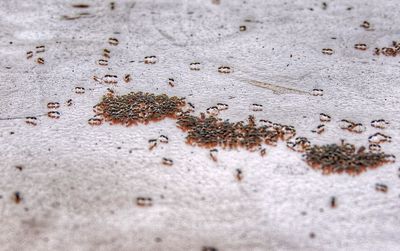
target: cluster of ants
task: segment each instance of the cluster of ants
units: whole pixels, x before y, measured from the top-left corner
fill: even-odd
[[[367,170],[367,168],[375,168],[389,162],[394,162],[396,156],[379,152],[375,152],[367,151],[363,146],[357,149],[353,144],[342,142],[340,145],[334,144],[325,145],[321,146],[315,145],[309,148],[309,149],[305,155],[305,160],[312,168],[321,170],[325,174],[345,172],[349,174],[355,175]]]
[[[47,110],[48,108],[47,116],[52,119],[59,119],[61,115],[61,113],[56,109],[59,109],[61,106],[62,105],[58,102],[48,102],[47,105]],[[32,126],[37,126],[38,124],[38,120],[37,116],[36,116],[29,116],[25,117],[25,123]],[[73,100],[72,99],[68,99],[65,104],[66,106],[70,106],[73,104]],[[46,114],[42,114],[44,115],[37,115],[40,116],[46,115]]]
[[[181,112],[185,102],[182,98],[175,97],[170,97],[165,94],[160,95],[156,95],[148,93],[138,92],[132,92],[125,95],[117,96],[112,93],[104,96],[101,102],[94,107],[95,117],[89,120],[89,123],[96,121],[95,125],[99,125],[103,120],[112,122],[114,124],[123,124],[128,126],[133,124],[142,123],[146,124],[151,121],[158,121],[168,117],[172,118],[176,118],[178,112]]]
[[[392,47],[375,48],[374,53],[374,55],[379,55],[381,54],[385,56],[390,56],[394,57],[400,54],[400,42],[394,41],[392,42]]]
[[[35,47],[36,51],[35,49],[36,56],[38,54],[44,53],[45,51],[45,47],[44,45],[40,45]],[[44,64],[45,62],[44,58],[39,56],[40,57],[37,57],[35,61],[36,61],[37,64]],[[26,52],[26,58],[29,59],[33,58],[34,54],[34,52],[33,51],[30,51]]]
[[[271,121],[263,121],[263,125],[257,127],[254,116],[249,116],[247,124],[242,121],[233,123],[213,116],[206,116],[203,112],[199,117],[184,113],[183,115],[178,117],[177,123],[179,128],[188,133],[186,138],[188,144],[201,146],[202,147],[211,148],[219,146],[223,148],[236,148],[240,147],[252,151],[260,149],[263,143],[275,146],[278,140],[288,140],[296,134],[294,127],[270,122]]]
[[[395,161],[395,155],[382,153],[380,144],[386,142],[391,142],[391,137],[378,132],[368,137],[369,147],[368,152],[364,146],[357,149],[354,145],[342,141],[340,145],[334,144],[320,146],[316,145],[312,146],[310,142],[305,138],[301,137],[297,138],[295,142],[288,142],[288,147],[299,152],[306,152],[305,159],[308,164],[315,169],[321,169],[324,174],[337,173],[345,172],[351,174],[358,174],[364,171],[368,168],[374,168],[382,165],[386,163]],[[343,119],[339,123],[339,127],[344,130],[358,134],[364,132],[366,129],[363,124]],[[389,122],[383,119],[379,119],[371,121],[371,127],[378,129],[384,129],[389,126]],[[331,117],[328,114],[320,113],[320,122],[325,123],[331,121]],[[324,129],[324,124],[320,124],[314,132],[321,133]]]
[[[364,147],[360,147],[357,151],[354,145],[347,143],[324,145],[312,145],[306,137],[298,137],[290,141],[296,134],[295,127],[288,125],[284,125],[261,119],[257,124],[254,116],[249,116],[247,121],[231,122],[217,118],[218,113],[229,108],[227,104],[219,103],[215,106],[208,108],[206,113],[201,113],[197,116],[191,114],[194,108],[193,104],[185,102],[184,98],[174,96],[170,97],[165,94],[158,95],[140,92],[132,92],[118,97],[113,93],[106,94],[100,103],[94,106],[95,117],[89,120],[90,125],[100,125],[104,120],[115,124],[132,125],[140,123],[146,124],[152,121],[157,121],[167,118],[177,119],[177,127],[186,132],[186,143],[210,149],[210,156],[212,160],[217,161],[218,146],[227,149],[244,148],[250,151],[260,151],[261,157],[267,153],[262,144],[276,145],[279,140],[285,141],[288,147],[297,152],[304,152],[306,162],[315,169],[320,169],[325,173],[337,173],[346,172],[350,174],[358,174],[368,168],[377,167],[385,163],[395,161],[395,156],[381,152],[379,143],[391,141],[390,137],[380,133],[369,136],[369,152]],[[340,123],[341,128],[356,132],[364,131],[363,125],[342,119]],[[167,143],[169,138],[162,134],[158,139],[149,139],[150,151],[159,143]],[[387,121],[380,119],[371,121],[371,126],[382,129],[388,125]],[[331,117],[321,112],[320,117],[321,124],[316,130],[323,130],[325,122],[331,122]],[[161,162],[168,166],[173,165],[173,160],[165,158]]]
[[[374,55],[379,55],[381,54],[385,56],[390,56],[395,57],[396,55],[400,53],[400,43],[396,41],[393,41],[391,47],[387,47],[377,48],[374,49]],[[367,21],[365,21],[359,26],[361,27],[368,31],[374,30],[371,28],[371,24]],[[354,48],[359,50],[363,50],[363,51],[367,50],[367,45],[363,43],[359,43],[354,45]]]
[[[378,55],[390,56],[394,57],[400,54],[400,42],[396,41],[393,41],[391,46],[379,48],[377,46],[374,50],[374,55],[380,56]],[[354,45],[354,49],[358,50],[365,51],[369,48],[368,47],[365,43],[358,43]],[[367,31],[372,31],[371,24],[367,21],[363,21],[363,23],[359,26],[365,29]],[[330,48],[322,48],[321,52],[326,55],[330,55],[334,54],[334,50]]]

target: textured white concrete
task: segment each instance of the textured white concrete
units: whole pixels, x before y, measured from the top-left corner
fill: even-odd
[[[399,153],[399,61],[399,57],[373,56],[373,48],[388,46],[400,36],[399,4],[396,0],[377,1],[343,0],[327,1],[328,7],[323,11],[321,2],[316,0],[222,1],[218,6],[209,1],[117,1],[112,12],[107,1],[87,1],[91,8],[81,10],[72,8],[71,4],[85,1],[37,0],[2,0],[0,4],[0,119],[0,250],[200,250],[205,245],[225,250],[399,250],[400,222],[400,181],[396,163],[353,177],[342,175],[324,176],[308,167],[301,159],[301,155],[288,150],[283,143],[275,147],[267,147],[267,157],[244,151],[219,151],[217,164],[208,157],[208,150],[189,146],[184,143],[185,136],[171,120],[128,128],[108,125],[92,127],[86,122],[93,115],[92,108],[110,86],[93,82],[92,75],[117,74],[120,82],[113,88],[119,95],[130,91],[142,91],[184,96],[195,105],[197,113],[219,102],[229,104],[229,109],[220,116],[235,121],[244,119],[249,115],[295,126],[299,136],[306,136],[314,143],[338,143],[341,138],[358,145],[367,145],[367,137],[378,130],[369,126],[370,120],[382,118],[389,120],[392,125],[383,132],[393,137],[393,142],[382,146],[387,153]],[[368,125],[365,133],[355,136],[338,128],[338,120],[346,118]],[[46,46],[44,66],[36,64],[34,58],[27,60],[25,53],[42,44]],[[319,124],[318,115],[321,111],[333,117],[324,134],[317,135],[310,132]],[[147,141],[161,134],[168,135],[170,142],[151,151],[147,150]],[[61,102],[60,119],[54,120],[45,116],[48,102]],[[96,65],[104,47],[112,50],[108,68]],[[137,196],[153,197],[153,206],[148,208],[136,207],[135,200]],[[250,84],[251,79],[285,87],[272,90]],[[36,127],[25,124],[24,116],[38,116],[39,121]],[[232,66],[233,74],[223,75],[216,71],[220,65]],[[387,194],[374,191],[376,182],[387,184],[389,188]],[[144,65],[143,58],[155,54],[159,61],[154,65]],[[63,20],[62,15],[73,16],[88,11],[90,15],[74,20]],[[314,88],[324,89],[324,96],[317,97],[305,94]],[[354,43],[366,43],[370,48],[364,52],[353,49]],[[24,199],[18,205],[11,199],[14,191],[19,191]],[[371,21],[373,31],[366,31],[358,26],[365,20]],[[175,160],[172,168],[161,165],[162,156]],[[253,103],[263,104],[263,112],[252,112],[249,107]],[[243,171],[244,179],[239,183],[234,177],[237,167]],[[201,62],[201,71],[190,71],[190,62]],[[117,46],[109,46],[108,37],[117,37],[121,43]],[[336,196],[338,205],[334,210],[329,207],[330,196]],[[322,55],[321,48],[332,48],[335,52],[332,56]],[[127,84],[122,81],[122,75],[131,73],[133,81]],[[77,85],[86,88],[85,94],[75,94],[74,89]],[[172,88],[166,83],[172,76],[177,84]],[[247,25],[247,31],[239,32],[239,25]],[[68,99],[73,99],[73,106],[65,106]]]

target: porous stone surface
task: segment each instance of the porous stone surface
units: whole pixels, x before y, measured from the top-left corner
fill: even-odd
[[[305,136],[314,144],[338,143],[343,139],[358,146],[368,146],[368,137],[378,131],[392,137],[392,142],[382,144],[382,151],[396,155],[399,151],[399,75],[399,57],[373,56],[374,48],[391,46],[393,40],[400,40],[399,1],[327,0],[325,6],[317,0],[177,1],[168,0],[156,1],[115,1],[115,9],[111,10],[110,1],[14,0],[0,2],[0,53],[0,250],[200,250],[204,247],[213,247],[219,250],[399,250],[400,185],[398,164],[388,164],[354,177],[346,174],[323,175],[306,165],[300,153],[290,151],[282,141],[276,146],[266,146],[266,156],[240,149],[235,150],[219,149],[216,163],[210,158],[208,149],[187,145],[185,141],[186,133],[177,128],[174,119],[128,127],[118,125],[90,126],[87,121],[94,115],[92,108],[110,88],[117,94],[138,91],[184,97],[193,104],[197,115],[220,102],[230,105],[228,110],[220,112],[219,117],[233,122],[247,119],[249,115],[296,127],[297,136]],[[365,124],[365,132],[357,134],[340,129],[338,123],[342,118]],[[319,113],[328,113],[332,117],[323,134],[311,133],[320,124]],[[168,144],[158,144],[151,152],[148,148],[148,139],[158,138],[162,134],[169,138]],[[59,119],[47,117],[49,102],[60,102]],[[107,75],[117,75],[118,84],[99,83],[92,78]],[[383,130],[371,127],[370,122],[375,119],[386,119],[391,125]],[[101,66],[95,62],[102,58],[103,49],[110,50],[107,66]],[[152,198],[152,206],[137,206],[137,197]],[[377,183],[388,185],[387,193],[374,190]],[[356,43],[365,43],[369,48],[365,51],[353,49]],[[225,74],[218,72],[219,66],[228,66],[234,71]],[[36,126],[25,123],[25,117],[36,117]],[[145,57],[156,56],[155,64],[144,64]],[[323,96],[309,95],[313,89],[323,89]],[[255,103],[263,106],[262,111],[253,111],[250,106]],[[173,166],[162,165],[163,157],[173,160]],[[370,31],[360,27],[363,21],[371,22]],[[118,38],[119,45],[109,45],[109,38]],[[324,47],[333,49],[333,55],[322,54]],[[190,63],[200,63],[200,70],[191,70]],[[124,74],[130,74],[132,79],[128,84],[123,81]],[[45,45],[45,52],[36,53],[36,46]],[[90,4],[87,8],[73,8],[73,4]],[[240,182],[235,178],[238,168],[243,173]],[[332,195],[336,198],[336,208],[330,206]],[[168,78],[174,78],[174,88],[168,84]],[[14,192],[19,192],[22,201],[16,200]],[[33,58],[27,59],[27,51],[33,51]],[[37,64],[38,57],[44,58],[44,64]]]

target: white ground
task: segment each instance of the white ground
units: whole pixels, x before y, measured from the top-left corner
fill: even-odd
[[[71,8],[71,4],[85,1],[33,0],[0,1],[1,26],[0,37],[0,115],[2,119],[47,114],[47,102],[61,102],[61,117],[57,121],[41,115],[37,127],[29,126],[21,119],[0,120],[0,250],[200,250],[204,245],[224,250],[400,250],[400,186],[397,165],[393,164],[353,177],[346,175],[324,176],[308,167],[297,153],[289,151],[283,143],[274,148],[268,147],[268,155],[263,158],[257,153],[220,150],[217,164],[210,159],[207,150],[186,145],[184,135],[171,120],[128,128],[121,126],[90,127],[86,121],[93,115],[92,108],[110,86],[93,82],[92,75],[117,74],[120,78],[114,91],[121,94],[131,91],[142,91],[183,96],[196,105],[196,113],[220,102],[229,104],[229,110],[220,115],[233,121],[241,120],[253,113],[258,117],[295,126],[300,136],[306,136],[314,143],[338,143],[341,138],[358,145],[367,145],[367,137],[378,130],[369,126],[370,120],[382,118],[389,120],[392,125],[383,132],[393,137],[393,142],[383,146],[386,153],[399,153],[400,122],[399,109],[399,59],[372,55],[373,48],[389,46],[392,40],[400,40],[399,1],[327,0],[328,8],[323,11],[321,1],[311,0],[230,1],[222,0],[220,6],[208,1],[116,1],[115,11],[110,10],[108,1],[88,1],[90,16],[71,21],[60,19],[64,15],[74,15],[82,10]],[[276,94],[269,90],[251,85],[248,80],[258,80],[306,91],[318,88],[325,90],[321,97],[291,93]],[[344,118],[367,124],[367,131],[359,135],[353,135],[338,128],[338,121]],[[42,44],[46,46],[44,66],[26,59],[26,52]],[[333,119],[322,136],[309,132],[319,124],[318,115],[321,111],[331,115]],[[171,142],[150,152],[146,141],[165,133]],[[103,48],[110,48],[111,54],[109,69],[96,65]],[[140,209],[134,202],[137,196],[153,197],[154,206]],[[227,75],[218,74],[217,69],[221,64],[233,67],[234,73]],[[154,65],[144,65],[142,59],[155,54],[159,61]],[[375,183],[384,183],[390,188],[387,193],[375,192]],[[251,103],[264,104],[264,111],[254,113],[248,108]],[[353,45],[360,42],[365,43],[371,48],[364,52],[353,49]],[[366,31],[358,26],[365,20],[371,21],[373,31]],[[162,156],[175,160],[172,168],[161,165]],[[234,177],[236,168],[242,169],[245,178],[239,183]],[[24,197],[18,205],[10,198],[16,190]],[[201,71],[188,70],[190,62],[201,62]],[[330,196],[337,196],[338,208],[331,209],[329,204]],[[114,47],[107,43],[108,37],[117,37],[121,43]],[[134,80],[126,85],[120,77],[130,72]],[[336,51],[332,56],[322,55],[321,48],[331,48]],[[86,93],[81,95],[74,93],[75,86],[86,87]],[[176,82],[174,89],[168,86],[167,81],[172,76]],[[239,32],[239,25],[247,25],[247,31]],[[70,108],[65,104],[68,99],[74,100]],[[15,169],[19,165],[24,166],[22,171]]]

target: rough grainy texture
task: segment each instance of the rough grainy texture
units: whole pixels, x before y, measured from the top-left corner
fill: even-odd
[[[263,158],[257,153],[240,150],[219,150],[217,162],[211,161],[209,150],[185,145],[185,135],[171,119],[133,127],[115,125],[89,126],[88,121],[93,115],[92,108],[111,87],[117,95],[137,91],[185,97],[195,105],[196,115],[221,102],[230,106],[218,116],[233,122],[244,120],[250,115],[295,127],[297,135],[306,137],[314,144],[340,143],[340,138],[358,146],[368,146],[368,137],[379,131],[392,137],[392,143],[380,144],[386,153],[399,153],[400,56],[374,56],[374,48],[390,47],[393,40],[400,41],[399,1],[338,0],[322,2],[314,0],[192,1],[115,1],[113,11],[109,1],[14,0],[1,2],[0,60],[0,250],[200,250],[204,247],[214,247],[220,250],[399,250],[400,220],[400,179],[396,164],[389,164],[354,177],[345,174],[325,176],[307,166],[301,155],[288,149],[283,142],[274,147],[266,145],[267,155]],[[355,133],[340,129],[339,122],[343,118],[365,125],[365,132]],[[319,113],[327,113],[332,119],[321,134],[311,133],[320,124]],[[168,136],[169,142],[148,151],[148,141],[162,134]],[[370,126],[370,121],[379,119],[390,121],[390,127],[382,130]],[[53,111],[47,108],[48,102],[58,102],[61,106]],[[375,190],[375,184],[387,185],[386,194]],[[253,103],[264,105],[262,111],[255,112],[250,108]],[[367,50],[354,49],[355,44],[367,44]],[[89,4],[89,8],[73,8],[71,4]],[[163,157],[174,161],[172,166],[163,165]],[[217,71],[222,66],[231,68],[226,74]],[[132,79],[127,84],[122,78],[129,73]],[[370,21],[370,30],[359,26]],[[174,78],[174,87],[167,83],[169,78]],[[331,208],[331,197],[335,197],[335,208]],[[240,182],[235,178],[240,169]]]

